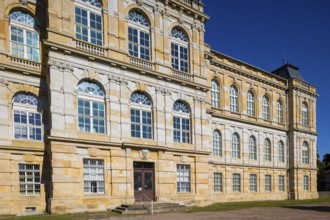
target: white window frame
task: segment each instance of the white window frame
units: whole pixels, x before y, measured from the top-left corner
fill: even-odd
[[[76,22],[74,22],[75,26],[75,38],[80,41],[86,42],[97,46],[102,47],[104,44],[104,37],[103,33],[104,31],[104,27],[103,27],[104,23],[102,13],[102,5],[101,8],[99,8],[97,7],[79,0],[75,0],[74,3],[75,5],[74,10],[75,12],[76,7],[83,9],[87,11],[87,26],[81,25],[83,24],[78,24],[79,26],[83,26],[87,28],[88,32],[88,41],[85,41],[81,39],[76,38],[76,26],[77,26]],[[91,40],[91,29],[92,29],[90,23],[91,22],[90,18],[90,14],[91,12],[96,14],[100,16],[101,18],[101,27],[102,29],[99,31],[101,32],[102,38],[102,45],[92,43]],[[74,21],[76,18],[76,13],[74,13]],[[96,31],[97,33],[99,30],[95,29],[92,30],[98,30]]]
[[[308,175],[304,175],[303,183],[304,185],[304,191],[307,192],[309,191],[309,176]]]
[[[149,23],[149,27],[139,24],[131,20],[128,20],[128,27],[133,29],[137,30],[138,34],[137,36],[138,40],[138,44],[136,45],[135,41],[134,43],[133,41],[132,44],[137,46],[138,47],[138,56],[130,55],[137,58],[149,61],[151,60],[151,36],[150,29],[150,25]],[[149,36],[149,45],[148,49],[149,51],[148,57],[149,55],[149,59],[145,59],[141,57],[141,48],[148,48],[146,47],[141,45],[141,43],[140,32],[147,33]],[[146,16],[139,12],[137,13],[139,13],[143,16],[145,17]],[[131,44],[131,41],[128,40],[128,44]],[[147,20],[146,17],[145,19]]]
[[[250,116],[255,116],[255,106],[254,93],[252,91],[248,91],[247,96],[247,114]]]
[[[105,194],[105,188],[104,167],[104,160],[100,159],[83,158],[83,164],[84,184],[84,194]]]
[[[279,152],[279,156],[278,159],[279,157],[279,162],[280,162],[284,163],[285,161],[285,148],[284,143],[283,141],[279,141],[278,148]]]
[[[238,113],[239,109],[238,111],[238,90],[236,86],[232,85],[230,88],[230,111],[233,112]]]
[[[213,156],[217,157],[221,157],[222,155],[222,146],[221,135],[220,131],[216,129],[216,130],[213,131],[212,144],[212,148]]]
[[[307,142],[303,142],[302,147],[302,163],[305,164],[309,164],[309,146]]]
[[[265,175],[265,191],[267,192],[271,192],[272,190],[272,176],[270,175]]]
[[[232,158],[240,159],[240,138],[238,134],[236,133],[235,132],[232,136]]]
[[[306,103],[304,102],[302,105],[302,110],[301,108],[302,114],[302,125],[306,127],[308,126],[308,107]]]
[[[241,192],[241,174],[239,173],[233,173],[233,192]]]
[[[277,102],[277,122],[279,123],[283,123],[283,105],[281,101],[279,99]]]
[[[255,174],[250,174],[250,192],[257,192],[257,175]]]
[[[187,40],[187,42],[185,42],[179,39],[172,36],[171,36],[170,40],[171,46],[171,60],[172,58],[172,44],[174,44],[178,46],[178,49],[179,57],[175,57],[179,60],[178,64],[178,68],[175,68],[173,64],[172,59],[171,62],[172,68],[178,71],[185,72],[185,73],[189,73],[190,69],[190,60],[189,45],[189,41],[187,36],[185,36]],[[187,50],[187,60],[180,58],[180,48],[183,48]],[[179,61],[184,60],[182,61],[187,62],[187,71],[182,70],[181,62]],[[175,28],[176,29],[186,35],[184,32],[179,29]]]
[[[12,113],[13,117],[13,138],[17,140],[27,140],[40,142],[43,141],[44,130],[43,127],[43,120],[42,115],[37,109],[38,106],[36,105],[25,104],[19,103],[13,101],[13,109]],[[27,117],[27,123],[25,124],[15,123],[15,111],[25,112]],[[27,137],[26,139],[20,138],[16,138],[15,136],[16,134],[15,129],[17,126],[20,127],[26,127],[27,133]],[[29,121],[29,113],[37,114],[40,115],[41,125],[39,126],[35,125],[31,125]],[[41,129],[41,140],[34,139],[30,139],[30,128],[37,128]],[[28,94],[24,94],[24,95],[28,95],[29,96]],[[14,99],[16,97],[15,95]]]
[[[223,192],[223,180],[222,173],[219,172],[215,172],[214,175],[214,192]]]
[[[152,109],[152,105],[147,105],[140,102],[141,103],[136,103],[131,101],[131,106],[130,110],[134,109],[135,110],[139,111],[140,117],[140,122],[138,123],[136,122],[133,124],[141,126],[140,127],[140,137],[131,136],[134,138],[149,139],[153,139],[153,120]],[[148,124],[144,124],[142,123],[143,119],[143,112],[150,113],[151,117],[151,121],[150,125]],[[144,125],[146,127],[150,127],[151,131],[151,137],[149,138],[144,138],[143,135],[144,131],[143,130]],[[149,99],[149,100],[151,104],[151,100],[146,95],[142,93],[144,95]],[[131,119],[131,123],[133,123],[132,121]],[[132,96],[134,94],[133,92]]]
[[[190,165],[184,164],[177,164],[177,192],[180,193],[190,193],[191,191],[191,178],[190,169]]]
[[[40,165],[38,164],[19,164],[19,181],[20,195],[23,196],[39,196],[41,193],[41,180]],[[24,175],[24,181],[21,181],[21,177],[23,177]],[[29,166],[32,169],[28,169]]]
[[[175,102],[180,102],[184,104],[189,109],[189,113],[184,112],[180,112],[173,109],[173,138],[174,142],[178,143],[191,144],[192,142],[192,126],[190,118],[191,114],[190,111],[189,106],[181,101],[177,101]],[[189,126],[189,130],[183,130],[183,119],[184,119],[188,120]],[[178,118],[179,120],[180,125],[180,129],[175,128],[174,125],[175,118]],[[188,133],[189,134],[189,138],[188,142],[183,142],[183,135],[184,133]],[[174,132],[179,132],[180,136],[180,140],[178,142],[175,138]],[[173,106],[174,108],[174,105]]]
[[[102,96],[98,96],[91,93],[88,94],[88,93],[78,91],[77,98],[77,123],[78,131],[90,133],[102,134],[106,134],[107,133],[106,128],[106,113],[105,98],[105,94]],[[90,113],[88,116],[88,117],[90,121],[90,131],[86,131],[81,129],[79,126],[79,115],[80,117],[79,110],[79,100],[88,101],[90,106]],[[93,110],[94,110],[93,106],[93,102],[102,103],[103,105],[104,118],[97,116],[97,117],[93,115]],[[97,132],[93,130],[94,125],[93,120],[94,118],[103,119],[104,121],[104,132]],[[96,85],[102,90],[97,84],[93,82],[88,82]],[[87,115],[80,115],[83,117],[87,117]],[[78,84],[77,87],[78,88],[81,83],[84,83],[82,82]]]
[[[268,97],[267,96],[263,96],[262,103],[262,118],[265,120],[270,120],[270,101]]]
[[[21,58],[35,62],[40,62],[40,39],[38,31],[36,31],[34,27],[28,26],[13,20],[10,20],[9,35],[10,33],[10,54],[13,56],[12,44],[18,44],[22,45],[21,43],[16,42],[12,42],[11,38],[12,34],[12,26],[23,30],[23,37],[24,41],[23,46],[24,50],[24,57],[19,57],[18,55],[18,58]],[[27,43],[27,38],[26,31],[29,31],[35,33],[38,37],[37,42],[38,40],[38,47],[28,46]],[[28,48],[33,48],[38,50],[38,60],[29,59],[27,51],[28,51]],[[13,14],[15,12],[14,10]]]
[[[253,160],[257,160],[257,154],[256,139],[254,136],[250,136],[249,141],[249,159]]]
[[[285,176],[283,175],[279,175],[279,190],[280,192],[284,192],[285,190]]]
[[[212,107],[215,108],[219,108],[220,104],[220,88],[219,84],[217,80],[213,79],[211,82],[211,99]]]
[[[265,146],[265,161],[272,161],[272,155],[271,150],[272,152],[271,143],[271,142],[267,137],[264,142]]]

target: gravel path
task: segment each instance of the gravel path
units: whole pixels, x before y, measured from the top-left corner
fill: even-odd
[[[228,219],[233,220],[237,219],[252,220],[274,220],[278,219],[283,220],[292,220],[297,219],[302,220],[330,220],[330,203],[323,203],[315,205],[308,205],[294,206],[282,208],[280,207],[258,208],[253,208],[238,210],[229,211],[213,212],[184,213],[170,213],[150,215],[130,216],[124,216],[114,217],[102,219],[103,220],[221,220],[226,220]]]

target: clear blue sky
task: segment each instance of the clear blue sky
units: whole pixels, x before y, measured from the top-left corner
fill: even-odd
[[[271,71],[279,67],[283,64],[283,59],[292,64],[300,67],[300,72],[307,82],[317,87],[317,92],[321,95],[317,100],[317,128],[319,133],[318,140],[318,151],[321,157],[326,153],[330,153],[330,0],[203,0],[205,7],[205,12],[212,17],[206,24],[206,29],[205,42],[210,44],[213,49],[238,59],[249,63],[264,70]]]

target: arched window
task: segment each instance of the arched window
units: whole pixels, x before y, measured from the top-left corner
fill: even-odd
[[[255,114],[255,108],[254,97],[254,93],[252,91],[248,91],[247,96],[247,114],[250,116],[254,116]]]
[[[101,13],[102,6],[99,0],[75,0],[75,28],[76,38],[83,41],[101,46],[103,46],[103,30],[102,11]]]
[[[26,13],[20,11],[16,11],[10,14],[10,41],[11,55],[17,57],[27,59],[36,62],[40,62],[39,35],[36,29],[35,19],[30,15]]]
[[[96,84],[88,81],[84,81],[78,85],[77,89],[78,93],[78,126],[80,131],[98,133],[105,133],[105,113],[104,94],[103,90]]]
[[[128,34],[129,40],[129,52],[131,56],[137,57],[146,60],[150,60],[150,35],[149,31],[150,25],[148,21],[144,15],[137,11],[130,11],[128,16],[129,18]]]
[[[283,106],[281,101],[279,99],[277,102],[277,122],[279,123],[283,123]]]
[[[256,140],[254,136],[251,136],[249,140],[249,159],[256,160],[257,160],[257,153]]]
[[[235,132],[232,136],[232,157],[235,158],[240,158],[240,144],[239,135],[236,133]]]
[[[267,138],[266,138],[264,143],[265,145],[265,160],[267,161],[271,161],[271,144],[269,139]]]
[[[306,103],[304,102],[302,105],[302,125],[304,126],[308,126],[308,108]]]
[[[171,32],[171,59],[172,67],[177,70],[184,72],[188,72],[189,70],[189,61],[188,44],[188,40],[185,33],[181,30],[177,28],[173,28]]]
[[[263,96],[262,105],[262,118],[266,120],[269,120],[270,118],[269,114],[270,110],[269,107],[270,109],[269,102],[269,98],[267,96]]]
[[[152,105],[150,99],[144,94],[140,92],[134,92],[131,96],[130,100],[131,102],[131,136],[134,137],[138,138],[151,139],[153,138],[152,125],[152,114],[151,107]]]
[[[302,146],[302,163],[305,164],[309,164],[309,147],[307,142],[304,142]]]
[[[219,103],[220,101],[219,96],[220,98],[219,84],[216,80],[212,80],[211,83],[211,97],[212,107],[217,108],[219,108]]]
[[[180,101],[176,101],[173,106],[173,132],[174,142],[185,143],[191,143],[190,132],[191,128],[190,127],[190,110],[188,106],[184,103]]]
[[[213,156],[222,156],[222,149],[221,138],[221,134],[218,130],[214,130],[216,131],[213,131]]]
[[[24,139],[35,140],[42,141],[42,114],[37,111],[38,103],[38,99],[34,96],[27,94],[18,94],[13,98],[14,132],[14,139]]]
[[[233,112],[238,112],[238,91],[236,87],[232,85],[230,88],[230,110]]]
[[[284,144],[281,140],[279,143],[279,162],[285,162],[285,153]]]

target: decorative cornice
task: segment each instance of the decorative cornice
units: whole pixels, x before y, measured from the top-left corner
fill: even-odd
[[[287,88],[286,86],[282,86],[274,82],[268,81],[270,80],[263,79],[257,76],[253,75],[252,74],[242,70],[239,70],[238,68],[230,66],[215,60],[210,60],[211,64],[212,65],[231,72],[245,77],[250,78],[256,81],[262,82],[262,83],[282,90],[286,90]]]
[[[52,68],[57,69],[61,71],[65,71],[72,72],[74,71],[74,66],[68,63],[67,63],[53,59],[52,59],[48,61],[48,65]]]

